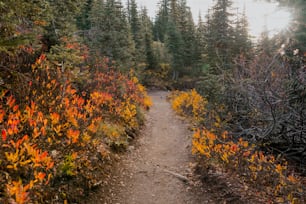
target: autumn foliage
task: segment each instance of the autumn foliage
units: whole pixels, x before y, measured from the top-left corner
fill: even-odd
[[[197,90],[192,90],[188,92],[181,92],[173,93],[172,104],[172,108],[179,114],[186,117],[190,117],[191,116],[193,121],[200,121],[204,116],[206,112],[205,105],[207,104],[207,100],[199,95],[196,91]]]
[[[217,129],[220,129],[220,124],[218,124],[210,130],[205,127],[195,128],[192,144],[192,153],[198,155],[200,163],[208,168],[211,166],[224,169],[224,171],[238,173],[240,179],[256,189],[263,197],[267,197],[267,202],[286,203],[301,203],[304,199],[302,195],[305,190],[300,178],[288,164],[286,160],[280,157],[276,157],[259,149],[255,145],[250,143],[242,138],[233,138],[229,133],[225,131],[221,134],[217,134]],[[193,89],[193,91],[176,93],[172,94],[172,106],[177,113],[189,113],[189,117],[198,119],[199,120],[205,120],[205,118],[199,119],[198,115],[205,116],[201,113],[206,111],[206,103],[204,98],[194,100],[195,96],[199,97]],[[189,107],[197,107],[200,106],[203,108],[191,109]],[[200,111],[195,114],[192,110]],[[202,106],[197,102],[202,101]]]
[[[74,187],[83,195],[87,189],[94,187],[101,179],[96,169],[103,169],[103,165],[109,160],[113,148],[120,148],[125,147],[131,137],[139,128],[143,121],[142,111],[149,108],[152,103],[146,93],[145,89],[132,74],[126,76],[116,71],[96,70],[91,76],[87,72],[88,82],[83,84],[82,90],[77,86],[69,71],[63,72],[59,67],[53,65],[43,53],[30,68],[32,77],[25,89],[26,97],[22,98],[15,96],[13,90],[1,89],[0,98],[0,127],[1,131],[0,146],[0,203],[16,203],[20,204],[34,202],[43,202],[49,200],[61,202],[73,201],[73,197],[69,193],[69,185],[73,185],[73,182],[78,181]],[[71,181],[64,185],[61,180]]]

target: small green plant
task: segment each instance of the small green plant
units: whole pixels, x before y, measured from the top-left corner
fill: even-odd
[[[64,162],[60,165],[60,168],[59,166],[61,172],[63,176],[67,176],[70,177],[76,175],[76,167],[75,160],[77,156],[76,152],[71,154],[67,155],[66,154]]]

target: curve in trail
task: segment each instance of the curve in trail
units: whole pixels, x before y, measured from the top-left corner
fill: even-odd
[[[191,154],[191,138],[192,132],[188,130],[187,124],[178,118],[172,110],[170,104],[166,99],[168,93],[164,91],[156,91],[150,93],[154,104],[146,116],[147,122],[139,138],[134,145],[129,148],[129,152],[120,163],[115,173],[116,175],[117,184],[111,188],[111,198],[100,198],[98,203],[103,203],[126,204],[186,204],[215,203],[206,195],[195,195],[190,184],[184,180],[191,174],[190,161],[192,161]]]

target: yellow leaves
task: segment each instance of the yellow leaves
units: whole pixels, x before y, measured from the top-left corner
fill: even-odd
[[[178,114],[189,117],[191,116],[195,122],[198,122],[204,115],[206,111],[205,112],[205,107],[207,103],[207,100],[200,96],[195,90],[192,90],[188,92],[182,92],[174,93],[174,96],[172,96],[172,107]]]
[[[50,116],[52,125],[58,124],[60,120],[60,115],[57,113],[51,113]]]
[[[112,101],[113,98],[112,97],[110,94],[96,91],[92,93],[91,92],[90,97],[93,102],[95,102],[95,104],[101,104]]]
[[[80,131],[78,130],[69,129],[67,132],[67,138],[71,140],[72,143],[76,143],[78,141],[80,133]]]
[[[244,175],[247,175],[246,179],[254,183],[273,185],[273,193],[277,196],[284,194],[286,191],[289,196],[293,189],[300,185],[298,179],[292,175],[286,176],[287,172],[287,163],[285,162],[276,161],[273,155],[266,155],[261,151],[255,151],[255,148],[246,141],[241,138],[236,142],[231,141],[226,132],[225,132],[219,136],[205,129],[202,130],[198,129],[194,132],[192,144],[192,153],[202,155],[205,162],[217,161],[226,167],[230,167],[238,171]],[[297,202],[297,199],[292,197],[292,195],[287,198],[285,197],[281,197],[277,198],[284,201]]]
[[[7,166],[8,169],[12,169],[17,170],[17,167],[19,159],[19,150],[17,149],[15,153],[7,152],[5,152],[5,154],[7,161],[11,163],[12,164]]]
[[[32,195],[39,198],[41,189],[48,189],[47,185],[52,178],[51,172],[55,172],[54,165],[55,160],[63,174],[76,176],[80,173],[91,179],[95,165],[89,158],[97,152],[104,158],[108,159],[110,153],[108,145],[116,144],[121,145],[128,140],[127,132],[136,131],[143,117],[139,112],[150,107],[152,102],[145,92],[145,87],[141,86],[136,77],[130,78],[118,73],[97,73],[97,79],[93,79],[94,87],[90,87],[91,92],[74,89],[69,80],[63,84],[58,80],[63,76],[55,77],[56,71],[51,69],[43,54],[32,67],[33,77],[29,83],[30,94],[21,103],[12,96],[3,93],[0,97],[0,114],[1,134],[0,143],[2,148],[0,163],[7,175],[4,179],[2,187],[7,186],[6,199],[13,203],[27,203],[31,202],[28,198]],[[13,181],[13,177],[20,177],[25,176],[26,186],[20,181]],[[37,194],[27,194],[30,189],[38,190]],[[61,157],[64,152],[67,156]],[[76,172],[77,168],[81,170]],[[81,160],[82,163],[76,162]]]
[[[99,126],[102,120],[102,118],[100,117],[96,117],[98,118],[93,118],[90,124],[87,128],[87,130],[89,130],[92,134],[93,132],[93,134],[97,132]]]
[[[5,111],[2,109],[0,109],[0,123],[2,123],[5,115]]]
[[[62,129],[62,125],[56,125],[58,126],[53,126],[52,129],[58,136],[62,136],[62,132],[61,134]]]
[[[143,103],[145,108],[148,109],[153,105],[153,103],[150,97],[149,97],[145,95],[144,98]]]
[[[48,152],[44,151],[44,152],[41,150],[32,145],[30,145],[26,143],[24,143],[24,146],[27,151],[27,153],[30,157],[31,160],[33,164],[34,169],[36,167],[43,167],[47,170],[52,168],[54,165],[54,163],[51,158],[48,154]]]
[[[287,177],[288,181],[289,181],[294,184],[298,182],[297,178],[295,176],[291,175],[290,175]]]
[[[41,135],[41,133],[37,127],[36,126],[33,130],[32,137],[35,139]]]
[[[228,157],[228,153],[224,152],[223,153],[222,155],[221,153],[221,158],[224,162],[229,163]]]
[[[203,130],[203,135],[207,135],[206,136],[210,142],[211,140],[212,144],[216,139],[217,138],[215,134],[206,130]]]
[[[82,141],[86,142],[84,143],[89,143],[91,140],[91,136],[86,132],[84,133],[83,133],[82,137]]]
[[[248,141],[245,141],[241,138],[239,138],[239,140],[238,144],[244,148],[247,148],[249,145]]]
[[[28,190],[29,190],[31,186],[29,185],[23,186],[22,181],[20,180],[18,181],[12,181],[12,183],[6,185],[7,191],[8,194],[12,197],[13,197],[15,202],[14,203],[20,204],[24,204],[29,202],[30,200],[28,196],[29,195]]]
[[[279,174],[282,175],[283,174],[283,170],[287,169],[286,168],[286,167],[279,164],[278,163],[275,167],[275,171]]]
[[[127,103],[122,103],[121,106],[120,116],[121,116],[125,123],[129,124],[130,127],[134,127],[133,128],[138,126],[138,124],[136,120],[136,116],[137,112],[136,105],[131,103],[130,102],[130,101],[125,102]]]

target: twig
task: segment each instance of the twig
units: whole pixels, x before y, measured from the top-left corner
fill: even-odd
[[[187,183],[188,181],[189,183],[189,179],[186,177],[182,175],[165,169],[163,171],[170,174],[174,176],[180,180]]]

